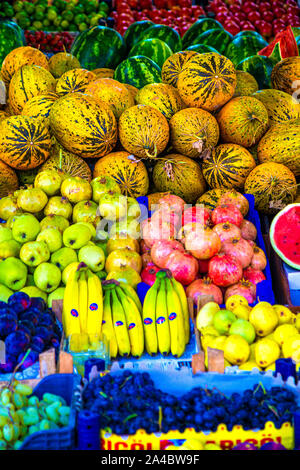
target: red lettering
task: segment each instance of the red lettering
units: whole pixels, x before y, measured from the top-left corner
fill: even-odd
[[[258,443],[258,441],[254,439],[246,439],[245,442],[248,442],[254,444],[252,445],[257,445]]]
[[[105,447],[106,441],[104,439],[100,439],[100,447],[102,450],[106,450],[106,445]]]
[[[148,450],[152,450],[152,443],[150,442],[148,442],[146,446],[147,451]]]
[[[127,443],[123,442],[118,442],[116,443],[115,444],[115,450],[123,450],[122,449],[122,445],[124,450],[124,448],[128,448],[128,447]],[[120,448],[121,446],[121,449]]]
[[[223,450],[228,450],[232,449],[232,448],[234,444],[234,443],[235,442],[231,441],[225,440],[227,441],[220,441],[220,446],[222,449]]]
[[[266,438],[262,439],[260,444],[261,446],[266,443],[270,442],[274,442],[272,438]]]
[[[172,445],[173,445],[173,442],[168,440],[161,440],[160,443],[160,450],[165,450],[167,446]]]
[[[144,445],[140,443],[136,443],[132,444],[130,448],[132,449],[130,450],[144,450]]]

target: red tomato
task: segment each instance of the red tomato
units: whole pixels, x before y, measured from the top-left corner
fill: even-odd
[[[257,11],[250,11],[248,14],[248,20],[254,24],[255,21],[259,21],[261,18],[261,16],[259,12]]]
[[[228,21],[224,23],[224,29],[226,30],[233,35],[237,34],[240,30],[240,27],[237,22],[233,21]]]

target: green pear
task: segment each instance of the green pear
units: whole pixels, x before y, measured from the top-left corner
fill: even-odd
[[[54,170],[48,169],[49,170],[44,170],[38,173],[35,178],[34,183],[34,187],[43,190],[46,194],[46,195],[50,197],[56,195],[54,194],[58,194],[61,186],[62,181],[62,177],[61,176],[58,172]]]
[[[32,213],[37,213],[41,211],[45,206],[47,204],[48,198],[45,192],[39,188],[26,188],[28,189],[21,190],[17,198],[17,203],[20,208],[24,211]]]
[[[13,215],[14,215],[19,212],[21,212],[21,210],[18,206],[17,201],[17,196],[13,196],[9,195],[11,196],[6,196],[0,199],[0,218],[6,221]]]
[[[90,222],[86,222],[80,221],[81,222],[77,222],[77,224],[82,224],[90,229],[92,235],[92,239],[94,239],[96,236],[96,230],[95,226],[91,223]]]
[[[47,228],[51,227],[56,229],[60,231],[60,233],[63,233],[66,228],[69,227],[70,223],[69,220],[62,216],[53,214],[45,217],[40,221],[40,227],[41,231]]]
[[[22,261],[28,266],[36,267],[41,263],[47,261],[50,257],[50,252],[47,244],[43,241],[30,241],[22,245],[19,256]]]
[[[91,200],[86,200],[88,201],[81,201],[76,204],[73,208],[73,212],[72,219],[74,223],[81,222],[88,222],[94,225],[95,226],[99,223],[100,219],[100,215],[98,210],[98,206],[95,202]]]
[[[41,290],[46,293],[50,293],[59,287],[61,280],[61,270],[55,265],[51,263],[47,262],[43,262],[37,266],[34,272],[34,281],[36,286]]]
[[[104,194],[100,197],[99,204],[99,209],[101,217],[108,220],[115,222],[121,219],[127,215],[127,200],[126,196],[122,195],[123,194],[114,193],[110,191],[110,192]]]
[[[196,320],[196,324],[197,328],[200,331],[204,328],[208,326],[212,326],[213,322],[214,315],[220,310],[218,303],[214,302],[207,302],[206,304],[202,306],[197,314]]]
[[[0,284],[0,301],[7,302],[9,298],[14,292],[14,291],[10,289],[6,286],[4,284]]]
[[[52,308],[52,304],[53,300],[59,300],[63,301],[65,289],[65,287],[58,287],[58,288],[51,292],[48,296],[48,307],[51,308]]]
[[[228,334],[232,324],[237,319],[235,315],[231,312],[229,310],[223,309],[222,309],[215,314],[213,320],[213,325],[220,335],[224,335]]]
[[[138,202],[135,198],[127,196],[127,215],[129,218],[138,219],[140,218],[141,214],[141,208]]]
[[[62,241],[62,234],[57,229],[53,227],[49,227],[41,231],[38,235],[36,239],[36,241],[42,241],[46,242],[47,245],[50,252],[51,253],[52,253],[58,250],[62,247],[63,242]]]
[[[26,285],[27,275],[27,266],[19,259],[15,257],[10,257],[0,262],[0,284],[3,284],[10,289],[14,291],[18,291]]]
[[[252,324],[248,321],[244,319],[240,318],[237,318],[232,324],[229,330],[229,335],[234,335],[238,334],[244,338],[250,344],[252,344],[256,337],[256,334],[255,329]]]
[[[13,238],[11,229],[10,229],[2,224],[0,224],[0,243],[4,241],[11,240]]]
[[[0,244],[0,260],[7,259],[5,258],[12,257],[19,257],[20,250],[22,245],[20,243],[13,239],[9,240],[3,241]]]
[[[35,240],[37,236],[40,231],[40,224],[36,217],[32,214],[27,213],[21,215],[17,217],[13,223],[12,230],[12,234],[14,239],[19,242],[22,243]]]
[[[68,247],[63,247],[51,254],[51,263],[55,265],[62,271],[66,268],[65,267],[74,262],[78,261],[77,255],[76,251],[72,248]]]
[[[70,219],[71,215],[72,215],[73,209],[72,205],[68,200],[67,198],[59,196],[54,196],[50,198],[49,199],[44,209],[44,212],[45,216],[52,215],[59,215],[65,217],[66,219]]]
[[[99,203],[100,197],[104,194],[110,191],[121,194],[121,189],[118,183],[112,178],[106,177],[108,176],[100,176],[95,178],[91,181],[92,193],[92,198],[94,202]]]
[[[83,262],[94,272],[98,272],[103,270],[105,263],[105,254],[101,247],[100,247],[96,245],[93,246],[89,245],[84,245],[78,252],[78,261]]]
[[[92,233],[89,227],[80,222],[75,224],[71,225],[63,231],[63,242],[65,246],[75,249],[79,249],[85,245],[90,241],[92,237]]]
[[[44,299],[46,303],[47,302],[48,294],[43,291],[34,285],[29,285],[31,286],[26,286],[19,290],[21,291],[19,292],[23,292],[27,294],[30,298],[34,298],[38,297]]]

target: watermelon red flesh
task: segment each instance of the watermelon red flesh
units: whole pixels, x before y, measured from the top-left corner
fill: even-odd
[[[300,204],[292,204],[277,214],[271,225],[270,236],[273,247],[278,254],[286,263],[295,268],[300,270]]]
[[[289,25],[285,30],[278,33],[270,44],[258,52],[259,55],[266,56],[268,57],[272,55],[276,45],[278,44],[280,52],[281,59],[288,57],[297,56],[299,55],[299,53],[295,37],[292,29]]]

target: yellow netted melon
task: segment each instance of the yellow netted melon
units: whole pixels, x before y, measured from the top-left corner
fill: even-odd
[[[84,93],[88,85],[96,79],[96,75],[92,72],[82,68],[76,68],[67,71],[57,80],[56,87],[56,93],[62,96],[68,93],[80,92]]]
[[[259,88],[259,86],[254,76],[247,72],[242,70],[236,70],[236,86],[234,94],[234,97],[239,96],[247,96],[251,95],[256,92]]]
[[[222,195],[229,191],[228,190],[227,188],[214,188],[216,189],[211,189],[205,192],[197,199],[196,204],[201,204],[203,205],[210,210],[212,210],[216,208]]]
[[[8,87],[12,77],[17,70],[25,65],[36,65],[42,67],[47,70],[49,70],[49,64],[47,56],[40,50],[36,48],[29,46],[21,46],[10,51],[6,56],[2,64],[1,71],[2,79]]]
[[[18,188],[19,187],[19,183],[16,171],[4,162],[5,161],[0,160],[0,198],[2,198],[9,195],[14,193]]]
[[[271,126],[289,121],[292,121],[296,119],[300,119],[300,103],[296,100],[289,94],[283,91],[274,89],[263,89],[253,93],[253,96],[262,102],[266,108],[268,112],[269,120],[269,125]]]
[[[135,102],[138,104],[142,104],[151,106],[157,109],[165,116],[167,120],[170,120],[174,114],[181,110],[184,106],[180,96],[177,89],[171,85],[163,83],[154,83],[152,84],[148,84],[139,90],[135,97]]]
[[[81,68],[79,60],[73,55],[69,53],[65,52],[59,52],[52,55],[49,59],[49,69],[52,74],[56,79],[62,76],[66,72],[73,69],[77,68]]]
[[[177,52],[168,57],[164,63],[162,67],[162,81],[175,87],[177,87],[177,83],[179,74],[184,68],[189,59],[197,55],[197,52],[193,51],[187,51],[183,51]]]
[[[100,78],[113,78],[114,74],[114,70],[109,68],[98,68],[91,71],[96,75],[97,79]]]
[[[21,115],[34,117],[43,121],[47,123],[50,111],[53,104],[59,97],[59,95],[53,92],[43,94],[33,97],[26,102],[22,110]]]

